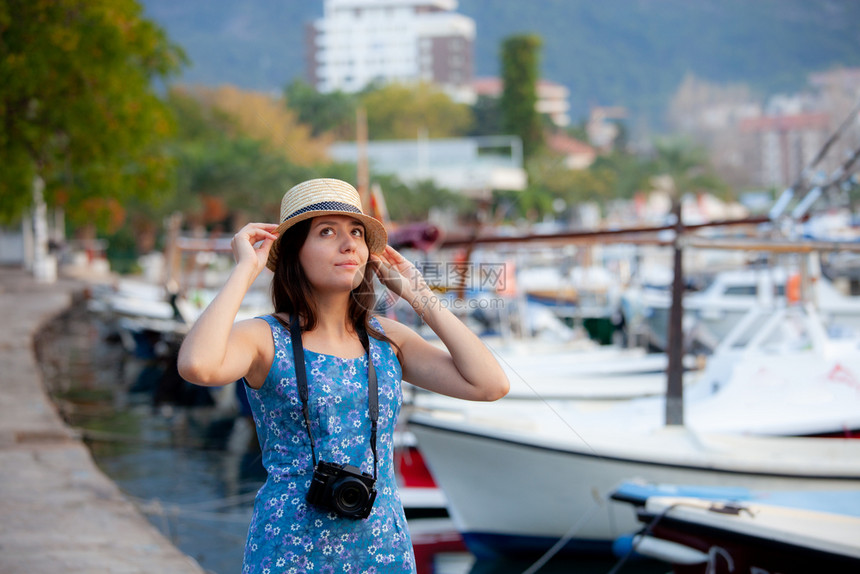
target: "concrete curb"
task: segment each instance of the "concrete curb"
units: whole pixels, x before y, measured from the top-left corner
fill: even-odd
[[[109,573],[137,574],[152,573],[202,574],[206,571],[190,557],[182,553],[149,522],[122,494],[115,484],[97,468],[88,450],[62,420],[45,392],[33,348],[33,338],[41,328],[72,304],[74,295],[84,292],[86,282],[64,279],[49,285],[37,284],[29,273],[19,269],[0,267],[0,315],[3,327],[0,331],[0,571],[4,574]]]

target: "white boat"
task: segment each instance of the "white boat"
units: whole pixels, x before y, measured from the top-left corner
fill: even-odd
[[[592,510],[598,514],[576,531],[567,547],[576,551],[607,550],[613,539],[636,528],[633,513],[605,500],[608,490],[623,481],[640,478],[653,482],[701,485],[733,485],[756,489],[860,489],[860,440],[786,437],[766,435],[818,435],[860,429],[860,356],[857,338],[839,339],[825,332],[814,310],[797,306],[750,313],[711,358],[711,362],[698,379],[685,388],[686,428],[664,428],[665,398],[655,397],[606,401],[561,400],[527,401],[506,398],[490,404],[435,400],[413,414],[409,423],[431,472],[449,499],[449,512],[476,554],[546,549],[567,533],[576,520]]]
[[[618,307],[620,295],[619,282],[605,267],[591,266],[586,267],[556,264],[551,266],[522,268],[517,274],[517,288],[529,298],[549,306],[561,317],[573,321],[588,318],[609,318]]]
[[[500,345],[487,344],[498,360],[512,386],[506,400],[556,400],[560,399],[613,400],[659,395],[665,392],[665,377],[668,361],[665,353],[648,353],[642,348],[624,348],[577,342],[556,344],[535,340],[531,341],[512,341]],[[685,357],[685,366],[689,371],[687,381],[693,381],[697,375],[696,370],[699,366],[694,357]]]
[[[753,268],[725,271],[716,274],[712,282],[702,291],[684,294],[684,324],[688,348],[693,345],[705,351],[713,350],[750,310],[761,305],[787,304],[794,294],[787,292],[787,285],[800,279],[800,275],[788,273],[783,267],[771,268]],[[667,288],[649,287],[630,288],[621,296],[626,325],[638,330],[638,335],[660,350],[666,346],[669,312],[671,304],[671,294]],[[860,333],[860,298],[844,295],[825,277],[818,275],[809,280],[810,291],[805,299],[814,303],[828,328]]]
[[[659,395],[665,392],[665,377],[668,361],[666,353],[650,353],[641,348],[626,348],[613,345],[601,345],[580,332],[568,328],[543,305],[528,303],[528,312],[532,320],[527,336],[516,336],[512,334],[482,335],[481,339],[498,360],[512,386],[506,400],[559,400],[572,399],[595,400],[616,400],[647,396]],[[423,406],[436,405],[443,406],[449,399],[415,389],[416,399]],[[702,364],[692,355],[684,358],[685,382],[694,381]],[[425,329],[420,331],[430,343],[441,345],[437,338]]]
[[[409,423],[432,474],[447,496],[451,517],[471,551],[479,557],[513,556],[543,552],[559,543],[564,551],[608,553],[614,540],[638,529],[635,514],[629,506],[610,500],[609,495],[620,483],[635,479],[657,483],[736,486],[756,490],[860,490],[860,441],[845,439],[755,437],[694,432],[684,427],[666,427],[647,433],[633,434],[602,429],[579,428],[549,414],[543,417],[526,420],[485,410],[482,415],[470,410],[457,415],[449,411],[416,412]]]
[[[687,426],[695,431],[780,436],[852,436],[860,430],[860,340],[855,336],[844,338],[826,332],[817,312],[809,307],[798,306],[774,309],[754,308],[708,359],[704,369],[687,371],[684,376],[684,412]],[[491,405],[464,402],[429,394],[415,394],[415,407],[475,414],[502,413],[512,419],[528,421],[553,415],[578,428],[619,430],[633,434],[654,431],[665,423],[666,362],[646,353],[637,357],[615,347],[576,353],[536,353],[519,357],[515,354],[496,352],[512,383],[509,396]]]
[[[695,431],[784,436],[851,436],[860,429],[860,342],[857,336],[843,337],[827,332],[817,312],[810,307],[796,306],[778,309],[754,309],[737,325],[735,330],[719,345],[696,380],[684,389],[685,424]],[[632,433],[646,432],[660,427],[664,422],[665,399],[662,395],[609,404],[599,411],[592,405],[570,402],[558,406],[556,410],[563,417],[579,426],[620,428]]]
[[[615,546],[615,551],[626,556],[632,552],[669,562],[680,572],[687,574],[713,572],[778,572],[782,574],[817,572],[860,572],[860,491],[770,491],[756,492],[738,488],[690,488],[682,486],[626,483],[612,493],[612,499],[632,504],[639,520],[647,526],[643,532]]]
[[[135,279],[121,279],[114,284],[98,286],[92,289],[88,303],[89,310],[102,316],[118,334],[127,350],[131,352],[138,352],[140,334],[148,333],[177,344],[217,293],[217,289],[194,289],[185,294],[172,293],[163,286]],[[254,288],[245,296],[236,320],[249,318],[270,312],[271,303],[264,289]]]

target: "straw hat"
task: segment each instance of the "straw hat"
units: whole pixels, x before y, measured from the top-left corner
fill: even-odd
[[[286,192],[282,199],[280,213],[280,224],[275,232],[279,236],[279,240],[274,243],[269,254],[267,268],[275,270],[279,249],[280,238],[287,229],[301,221],[327,214],[348,215],[362,222],[365,228],[365,237],[370,253],[381,253],[387,244],[387,234],[384,227],[378,220],[363,213],[359,194],[353,186],[346,182],[337,179],[321,178],[306,181],[295,186]]]

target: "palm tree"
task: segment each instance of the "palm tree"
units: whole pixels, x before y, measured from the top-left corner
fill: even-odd
[[[671,181],[673,200],[680,200],[685,193],[710,192],[724,199],[730,198],[730,189],[726,183],[720,179],[711,166],[705,149],[695,145],[683,139],[673,138],[667,138],[656,142],[656,156],[654,160],[654,175],[667,177]]]

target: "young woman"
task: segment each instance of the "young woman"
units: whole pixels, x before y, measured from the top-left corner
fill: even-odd
[[[358,193],[350,184],[334,179],[315,179],[294,186],[282,198],[280,224],[249,223],[236,234],[231,244],[237,264],[224,286],[187,335],[179,352],[179,374],[192,383],[215,386],[243,380],[252,409],[268,478],[257,496],[244,554],[243,573],[318,572],[413,572],[415,568],[411,543],[394,476],[392,435],[401,404],[401,379],[438,393],[464,399],[490,401],[504,397],[510,385],[495,358],[472,332],[438,302],[415,267],[389,246],[383,225],[362,213]],[[406,326],[390,319],[372,316],[374,300],[372,279],[374,272],[386,287],[409,303],[443,342],[447,351],[430,344]],[[243,296],[265,266],[273,271],[274,315],[234,323]]]

